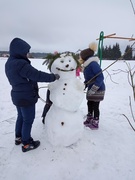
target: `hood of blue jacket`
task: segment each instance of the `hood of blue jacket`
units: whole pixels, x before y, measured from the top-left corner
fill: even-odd
[[[27,53],[29,53],[29,51],[31,47],[28,43],[23,40],[19,38],[15,38],[11,41],[9,49],[10,53],[10,57],[11,56],[20,58],[18,57],[26,57]]]

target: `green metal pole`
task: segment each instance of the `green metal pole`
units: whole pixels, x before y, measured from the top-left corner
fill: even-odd
[[[101,67],[102,59],[102,53],[103,45],[104,33],[105,32],[101,31],[100,34],[98,46],[98,56],[100,60],[100,65]]]

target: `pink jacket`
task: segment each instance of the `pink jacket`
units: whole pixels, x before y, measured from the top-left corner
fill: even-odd
[[[77,68],[76,71],[76,76],[80,76],[81,69],[79,68]]]

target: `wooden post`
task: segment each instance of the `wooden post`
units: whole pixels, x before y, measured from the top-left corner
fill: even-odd
[[[121,37],[116,37],[118,36],[112,37],[117,34],[115,33],[108,35],[103,37],[103,38],[107,38],[118,39],[123,39],[131,41],[135,41],[135,38],[131,38]],[[98,39],[100,38],[96,39],[96,40],[100,40]]]

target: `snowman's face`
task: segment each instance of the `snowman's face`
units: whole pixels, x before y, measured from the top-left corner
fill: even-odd
[[[70,72],[76,70],[77,64],[75,60],[72,56],[73,55],[66,55],[62,54],[61,57],[57,58],[53,63],[51,67],[51,72],[55,74],[60,74],[60,72]]]

